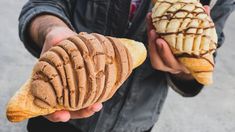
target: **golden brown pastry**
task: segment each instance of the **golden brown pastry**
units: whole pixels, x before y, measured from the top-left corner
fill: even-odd
[[[180,62],[184,64],[198,82],[202,84],[207,85],[212,83],[212,74],[214,69],[214,65],[213,54],[217,47],[217,36],[214,24],[210,17],[205,11],[201,3],[197,0],[152,0],[156,4],[152,10],[152,17],[153,25],[155,26],[157,34],[166,41],[169,45],[174,55],[178,58]]]
[[[102,35],[94,33],[90,34],[84,33],[80,33],[79,35],[71,37],[61,42],[56,46],[53,47],[42,55],[34,67],[31,77],[16,93],[10,100],[7,106],[7,116],[10,121],[14,122],[18,122],[23,120],[29,118],[41,115],[46,115],[54,112],[57,110],[63,110],[63,109],[71,111],[82,109],[98,102],[103,102],[111,98],[120,86],[128,77],[131,73],[133,69],[140,65],[146,59],[146,49],[142,43],[127,39],[121,39],[110,37],[106,37]]]

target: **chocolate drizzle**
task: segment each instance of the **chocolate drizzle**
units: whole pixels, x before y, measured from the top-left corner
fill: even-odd
[[[217,38],[214,24],[199,1],[190,1],[190,0],[183,2],[177,1],[179,0],[174,1],[156,0],[155,6],[152,11],[152,21],[158,35],[168,43],[172,51],[176,58],[177,58],[185,64],[190,71],[196,74],[208,72],[212,72],[214,67],[213,53],[215,52],[217,43]],[[195,78],[204,83],[205,82],[199,79],[202,79],[204,75],[210,75],[208,74],[199,75],[199,76],[195,75]],[[196,65],[191,64],[195,63]]]
[[[207,61],[214,67],[214,63],[212,62],[210,62],[212,61],[207,58],[203,56],[205,55],[197,55],[191,54],[183,53],[181,54],[175,54],[176,58],[184,58],[182,57],[191,58],[204,59]],[[204,54],[207,54],[209,53],[209,51],[206,53]]]
[[[166,33],[157,32],[157,34],[161,36],[174,35],[182,34],[187,35],[202,35],[204,37],[210,37],[210,36],[199,34],[201,33],[187,33],[188,30],[193,29],[199,30],[200,29],[206,30],[207,29],[213,28],[216,26],[211,26],[209,27],[202,28],[198,27],[200,28],[196,27],[189,27],[185,29],[181,30],[183,31],[173,32],[164,32]]]
[[[166,40],[171,46],[173,49],[177,50],[175,46],[178,44],[178,38],[180,37],[182,45],[186,45],[186,41],[194,44],[200,38],[204,43],[209,43],[209,48],[215,49],[217,42],[213,39],[212,41],[212,36],[206,32],[210,31],[209,32],[215,28],[214,24],[205,11],[205,10],[199,3],[193,2],[181,2],[177,1],[175,2],[163,1],[159,1],[157,0],[152,12],[153,12],[152,19],[154,25],[156,29],[157,34],[162,38]],[[201,49],[196,49],[195,52],[200,50],[200,55],[203,49],[204,51],[206,48],[201,41],[200,48]],[[177,26],[177,29],[172,28],[173,20],[177,22],[175,26]],[[157,15],[154,15],[154,12],[158,13],[158,11],[162,13]],[[183,52],[185,47],[190,47],[188,46],[183,46],[182,48]],[[180,5],[175,7],[176,8],[170,8],[178,4]],[[190,9],[189,7],[185,7],[189,5],[194,9]],[[169,37],[175,37],[170,40],[166,38],[171,38]],[[199,15],[206,15],[203,17],[199,17]],[[196,25],[192,24],[192,22],[196,22]],[[181,15],[176,15],[180,13],[184,13]],[[158,28],[162,29],[159,32]],[[194,50],[194,46],[193,48],[190,50]],[[189,50],[191,49],[187,49],[187,53]],[[159,26],[164,26],[162,27],[157,27]],[[163,8],[164,9],[159,9],[159,8]],[[168,7],[167,5],[163,4],[168,4]],[[216,34],[215,31],[214,34]]]

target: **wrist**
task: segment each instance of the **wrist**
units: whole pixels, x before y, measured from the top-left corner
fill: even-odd
[[[51,15],[40,15],[33,19],[30,25],[29,30],[30,36],[33,41],[40,47],[42,48],[47,35],[48,35],[49,31],[50,33],[54,28],[61,27],[68,28],[68,27],[62,20],[55,16]]]

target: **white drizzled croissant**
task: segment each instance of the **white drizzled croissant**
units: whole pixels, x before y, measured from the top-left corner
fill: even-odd
[[[10,121],[14,122],[18,122],[23,120],[29,118],[41,115],[46,115],[62,109],[73,111],[84,108],[98,102],[103,102],[111,98],[120,86],[128,77],[131,73],[133,69],[140,65],[146,59],[146,50],[143,44],[133,40],[113,38],[114,37],[106,37],[102,35],[94,33],[90,34],[85,33],[81,33],[76,36],[71,37],[61,42],[56,46],[53,47],[48,51],[43,54],[35,65],[30,79],[28,80],[10,100],[7,107],[7,116]]]
[[[190,71],[197,81],[205,85],[212,84],[212,74],[214,67],[213,53],[215,52],[217,45],[217,36],[214,24],[210,17],[205,11],[201,3],[197,0],[154,0],[155,4],[154,8],[152,10],[152,17],[153,25],[155,26],[157,34],[166,41],[169,45],[174,55],[178,58],[180,62],[184,64],[187,68]]]

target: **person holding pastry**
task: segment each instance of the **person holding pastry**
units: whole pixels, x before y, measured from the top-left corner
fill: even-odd
[[[222,45],[224,41],[223,28],[226,20],[233,10],[235,5],[233,1],[229,0],[182,0],[121,0],[117,1],[105,0],[30,0],[24,5],[19,18],[19,35],[27,50],[33,55],[38,58],[40,57],[39,62],[35,65],[31,83],[32,87],[39,87],[31,90],[34,100],[35,105],[47,111],[41,114],[29,116],[27,128],[29,132],[50,131],[88,132],[150,132],[154,124],[157,122],[167,95],[169,84],[176,92],[185,97],[193,97],[200,93],[204,86],[212,83],[212,74],[214,66],[214,60],[216,49]],[[75,65],[72,69],[81,69],[80,65],[87,65],[85,70],[91,75],[101,76],[99,79],[89,77],[97,88],[91,86],[91,92],[96,92],[96,94],[88,93],[90,98],[86,98],[85,92],[79,89],[82,84],[72,86],[76,80],[69,76],[63,76],[61,82],[52,82],[57,98],[50,94],[54,92],[49,89],[43,93],[48,84],[39,80],[39,78],[45,78],[43,74],[48,74],[49,78],[46,82],[54,80],[57,76],[47,63],[55,63],[58,70],[61,73],[59,66],[66,65],[65,50],[71,58],[71,62]],[[126,45],[122,46],[122,43],[136,43],[129,40],[114,38],[126,38],[144,43],[148,53],[147,58],[143,57],[138,63],[139,67],[137,67],[136,58],[140,58],[146,54],[137,48],[133,50]],[[98,72],[106,65],[108,59],[104,57],[103,52],[107,53],[109,57],[115,52],[115,65],[114,70],[110,70],[106,73]],[[106,81],[101,75],[104,74],[106,78],[114,78],[113,74],[120,75],[118,83],[115,83],[115,90],[109,89],[110,94],[102,93],[103,89],[107,90],[105,84],[113,80]],[[62,86],[64,81],[68,83],[68,88],[78,87],[77,89],[69,89],[71,93],[65,97],[58,87]],[[9,119],[16,122],[24,119],[14,117],[10,114],[14,113],[13,106],[9,102]],[[86,56],[86,50],[95,54],[91,59]],[[48,112],[50,107],[57,108],[60,103],[63,108]],[[87,75],[81,71],[77,77],[81,78]],[[71,69],[65,67],[66,75],[74,73],[69,73]],[[62,58],[64,62],[60,62],[60,58],[55,58],[56,54]],[[90,65],[90,61],[94,61],[94,65]],[[79,93],[79,97],[75,96],[77,91]],[[78,46],[80,53],[75,50]],[[81,55],[80,60],[76,58]],[[145,49],[139,45],[140,49]],[[58,61],[51,62],[53,59]],[[77,62],[85,62],[81,64]]]

